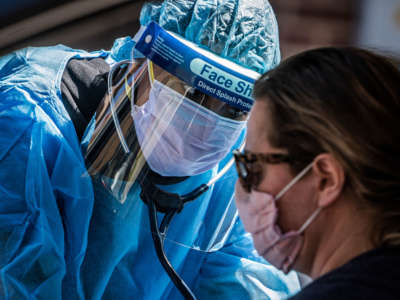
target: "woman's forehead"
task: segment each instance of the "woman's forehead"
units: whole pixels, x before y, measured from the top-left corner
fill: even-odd
[[[268,152],[271,147],[268,140],[268,134],[271,129],[271,122],[266,101],[256,101],[251,111],[250,116],[248,123],[248,129],[246,141],[246,149],[247,149],[253,152]]]

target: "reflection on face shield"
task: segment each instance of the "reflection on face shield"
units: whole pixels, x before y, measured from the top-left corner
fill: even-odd
[[[230,105],[222,101],[209,96],[194,88],[189,85],[150,61],[148,61],[149,65],[149,74],[152,81],[156,80],[168,87],[174,90],[189,99],[196,103],[197,103],[213,112],[219,114],[220,116],[228,118],[239,121],[247,120],[248,113]],[[137,104],[141,105],[142,103]]]
[[[181,38],[168,33],[154,22],[139,31],[136,37],[135,49],[148,58],[122,61],[112,67],[109,78],[108,93],[96,113],[96,119],[93,125],[93,134],[88,146],[85,158],[89,172],[93,176],[100,176],[103,184],[122,204],[127,198],[131,189],[140,177],[142,184],[148,170],[153,171],[162,176],[180,178],[202,174],[217,165],[229,152],[243,130],[247,116],[253,101],[249,95],[255,80],[259,74],[223,59]],[[225,83],[220,85],[221,77]]]
[[[245,124],[245,121],[237,121],[223,117],[200,104],[213,105],[213,101],[221,100],[208,101],[205,95],[198,99],[201,103],[196,103],[187,97],[189,88],[185,91],[180,92],[185,86],[182,81],[167,75],[166,79],[167,85],[163,84],[150,74],[151,86],[147,101],[141,106],[134,104],[132,111],[136,132],[141,149],[148,163],[152,170],[164,176],[193,176],[209,170],[225,157],[239,136]],[[220,111],[227,111],[220,105]],[[153,65],[149,62],[149,66]]]
[[[185,83],[148,60],[143,59],[129,65],[123,65],[113,74],[113,97],[105,99],[96,114],[96,125],[92,139],[89,144],[86,159],[89,171],[93,175],[101,175],[103,183],[120,201],[124,201],[145,165],[148,164],[152,170],[163,176],[183,177],[196,175],[211,169],[224,157],[228,154],[244,127],[246,122],[240,120],[247,118],[247,112],[243,112],[219,100],[194,90]],[[116,127],[120,126],[121,134],[130,153],[124,152]],[[118,124],[115,124],[110,108],[111,100],[113,104]],[[224,117],[229,114],[232,118]]]

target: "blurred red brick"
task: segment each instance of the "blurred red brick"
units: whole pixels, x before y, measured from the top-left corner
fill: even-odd
[[[269,0],[277,16],[280,32],[281,50],[283,58],[294,54],[306,49],[314,48],[319,46],[336,45],[344,45],[352,42],[357,21],[357,17],[358,1],[353,0]]]

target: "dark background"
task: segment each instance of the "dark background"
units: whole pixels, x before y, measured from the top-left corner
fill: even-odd
[[[59,44],[64,44],[71,47],[89,50],[109,49],[112,45],[115,38],[128,35],[134,35],[139,26],[138,20],[140,9],[145,1],[113,0],[76,0],[72,1],[36,0],[1,0],[0,45],[0,56],[13,50],[29,46],[45,46]]]
[[[0,56],[17,49],[27,46],[44,46],[62,43],[71,47],[89,50],[109,49],[112,45],[115,38],[128,35],[134,35],[138,28],[138,16],[144,1],[120,0],[13,0],[1,0],[0,21]],[[278,19],[282,53],[283,59],[305,49],[328,45],[359,45],[386,53],[400,58],[400,0],[270,0]]]

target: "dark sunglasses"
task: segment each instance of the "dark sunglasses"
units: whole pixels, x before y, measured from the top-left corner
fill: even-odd
[[[261,181],[264,176],[262,167],[261,163],[274,164],[287,163],[291,162],[290,156],[286,154],[276,153],[254,153],[247,151],[241,152],[238,150],[234,150],[233,153],[240,182],[243,188],[249,193],[251,192],[251,189],[257,187]]]

